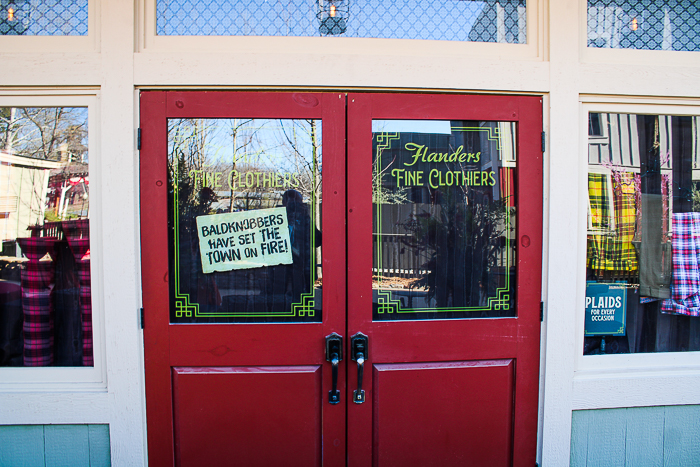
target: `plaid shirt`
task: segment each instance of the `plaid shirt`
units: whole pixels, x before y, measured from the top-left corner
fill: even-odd
[[[700,213],[694,212],[687,212],[683,213],[673,213],[673,238],[672,242],[673,250],[672,258],[673,264],[671,290],[671,299],[665,300],[662,305],[662,311],[666,313],[680,314],[692,316],[700,316]]]
[[[589,173],[589,197],[591,208],[592,223],[594,228],[610,228],[613,235],[589,235],[587,258],[589,267],[601,275],[605,271],[623,271],[630,272],[637,271],[638,267],[637,253],[632,243],[635,232],[636,211],[637,213],[634,173],[616,173],[613,179],[614,231],[608,223],[611,216],[608,199],[610,195],[607,191],[607,179],[610,175]]]

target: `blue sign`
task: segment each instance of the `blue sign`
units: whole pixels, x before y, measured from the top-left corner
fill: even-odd
[[[626,333],[626,283],[601,283],[590,281],[586,283],[586,303],[585,336],[624,336]]]

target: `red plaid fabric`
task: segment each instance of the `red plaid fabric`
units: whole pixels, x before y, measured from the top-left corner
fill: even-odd
[[[54,277],[54,264],[50,261],[32,261],[25,263],[25,269],[21,270],[21,279],[22,287],[26,290],[32,291],[37,290],[46,289],[53,283]]]
[[[90,244],[90,240],[85,238],[81,239],[73,237],[68,238],[69,245],[76,261],[76,262],[80,262],[89,251]]]
[[[673,264],[671,290],[671,299],[665,300],[662,305],[662,311],[666,313],[680,314],[692,316],[700,316],[700,213],[694,212],[673,213],[672,226],[673,232],[672,249],[673,247],[672,260]]]
[[[92,314],[92,308],[88,300],[88,304],[83,305],[81,302],[82,322],[83,344],[83,366],[94,366],[93,345],[93,337]],[[81,300],[83,300],[82,293],[81,294]]]
[[[54,263],[50,261],[38,261],[43,257],[54,254],[53,248],[56,238],[52,237],[32,237],[30,238],[17,239],[23,252],[29,259],[21,273],[22,289],[23,324],[24,366],[47,366],[53,364],[54,358],[54,331],[52,293],[50,288],[54,278]]]
[[[83,260],[78,262],[78,269],[81,283],[80,292],[80,301],[82,320],[83,344],[83,366],[93,366],[94,362],[93,353],[93,338],[92,315],[91,289],[90,268],[90,260]]]
[[[77,263],[78,272],[81,284],[84,285],[89,286],[91,282],[90,273],[90,260],[82,260]]]
[[[48,253],[52,258],[54,254],[53,246],[57,238],[55,237],[29,237],[27,238],[18,238],[16,239],[24,255],[32,261],[38,261]]]
[[[89,238],[89,219],[77,219],[79,220],[62,221],[62,229],[66,238],[71,242],[72,239],[76,239]]]
[[[44,366],[51,365],[54,359],[53,348],[53,316],[52,295],[51,290],[29,291],[25,287],[22,292],[22,302],[24,317],[23,329],[24,353],[24,366]]]

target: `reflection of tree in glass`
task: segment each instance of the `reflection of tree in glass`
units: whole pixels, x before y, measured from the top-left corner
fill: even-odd
[[[308,200],[314,199],[320,204],[321,184],[321,148],[320,123],[314,120],[223,119],[181,119],[169,121],[169,147],[172,161],[174,157],[179,158],[187,170],[187,176],[194,170],[221,174],[218,186],[213,188],[219,195],[220,201],[216,206],[215,212],[229,212],[272,207],[280,204],[282,191],[292,188],[297,190]],[[293,177],[293,184],[286,182],[282,187],[280,177],[285,174]],[[191,181],[181,178],[180,183]]]
[[[282,147],[286,149],[286,157],[292,172],[299,174],[300,186],[294,188],[307,199],[315,199],[320,201],[321,185],[321,179],[320,175],[322,170],[320,137],[316,120],[280,120],[281,133],[284,139]]]
[[[51,169],[48,180],[44,182],[38,181],[39,172],[35,171],[32,181],[33,187],[31,197],[24,193],[19,200],[22,205],[34,213],[32,222],[43,223],[44,216],[49,221],[88,216],[88,138],[87,109],[75,107],[55,107],[27,108],[5,107],[0,109],[0,150],[7,155],[52,161],[61,163],[60,167]]]
[[[513,208],[507,208],[504,200],[491,201],[489,197],[476,190],[470,190],[466,195],[460,190],[444,190],[438,208],[431,213],[418,214],[412,235],[404,242],[428,256],[428,261],[420,267],[428,272],[414,282],[412,286],[427,289],[427,300],[435,300],[435,307],[460,306],[484,306],[487,295],[493,296],[495,289],[499,286],[497,272],[506,237],[510,234],[506,217],[514,215]],[[505,274],[509,273],[507,266]]]
[[[67,160],[75,162],[87,162],[87,109],[83,108],[56,107],[46,108],[6,108],[0,108],[0,147],[9,153],[29,157],[48,160]]]
[[[409,202],[408,197],[408,189],[405,187],[395,187],[388,183],[386,177],[388,173],[396,161],[397,156],[394,156],[391,161],[382,170],[375,161],[372,172],[372,200],[373,204],[404,204]]]
[[[302,293],[309,293],[315,278],[320,277],[320,271],[316,271],[313,252],[319,253],[320,233],[314,237],[316,249],[312,249],[313,220],[320,224],[321,178],[321,143],[320,122],[311,120],[243,119],[169,119],[168,137],[169,153],[168,161],[170,200],[174,199],[177,190],[177,204],[169,203],[171,228],[177,223],[176,251],[172,251],[178,258],[179,291],[191,295],[196,303],[210,311],[220,307],[228,311],[242,309],[281,313],[288,312],[292,303],[298,303]],[[195,219],[202,215],[269,208],[286,205],[292,252],[293,264],[203,274]]]

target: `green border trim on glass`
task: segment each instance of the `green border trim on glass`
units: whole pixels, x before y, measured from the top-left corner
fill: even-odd
[[[315,317],[315,298],[316,290],[314,286],[316,279],[316,240],[315,236],[316,202],[315,191],[312,191],[310,212],[311,222],[309,222],[311,247],[309,260],[311,269],[310,280],[310,293],[302,293],[298,302],[292,303],[288,312],[205,312],[201,311],[199,304],[190,300],[190,295],[180,292],[180,276],[179,253],[180,244],[179,237],[179,164],[175,164],[176,168],[173,175],[173,192],[174,241],[175,257],[174,261],[175,285],[175,318],[186,317],[211,317],[224,317],[229,318],[244,317],[248,318],[263,317]],[[316,186],[316,164],[314,160],[313,182],[311,186]]]
[[[378,306],[377,310],[378,314],[441,312],[472,312],[510,310],[510,274],[506,274],[504,287],[496,288],[496,295],[488,298],[487,306],[463,307],[413,308],[408,309],[404,308],[401,301],[393,296],[393,291],[378,290]],[[384,150],[391,148],[391,141],[401,138],[399,133],[383,133],[376,133],[377,149],[375,160],[375,170],[381,174],[381,155]],[[487,133],[487,140],[497,142],[497,151],[502,149],[502,137],[498,128],[468,127],[451,127],[451,131],[470,132],[474,131]],[[377,242],[377,275],[379,284],[381,287],[381,277],[379,273],[382,269],[381,240]],[[511,237],[506,236],[505,252],[507,264],[511,259]],[[376,225],[381,226],[381,204],[377,204]],[[510,198],[509,186],[505,185],[503,199]],[[510,214],[506,218],[506,228],[510,230],[511,223]],[[382,183],[379,177],[374,184]]]

